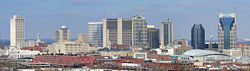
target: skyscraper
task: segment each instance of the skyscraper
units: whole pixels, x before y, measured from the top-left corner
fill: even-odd
[[[88,25],[88,38],[89,46],[93,46],[102,47],[103,45],[102,46],[103,42],[103,22],[89,22]]]
[[[194,50],[195,49],[204,49],[205,47],[205,30],[202,25],[203,24],[194,24],[191,30],[191,44]]]
[[[159,40],[159,29],[155,28],[156,27],[152,25],[148,25],[147,27],[148,35],[147,37],[148,43],[151,49],[152,48],[159,48],[159,43],[160,45]]]
[[[70,41],[70,30],[67,30],[69,29],[65,26],[61,26],[60,30],[56,30],[56,41]]]
[[[147,41],[147,23],[145,18],[141,16],[137,16],[139,15],[135,16],[132,18],[131,17],[132,23],[132,46],[135,48],[143,48],[147,46],[148,46]]]
[[[161,43],[161,47],[166,47],[164,46],[173,44],[173,26],[172,22],[169,21],[169,18],[166,18],[164,23],[163,21],[161,24],[161,41],[160,39]]]
[[[10,19],[10,46],[15,46],[18,44],[16,43],[20,43],[24,42],[25,37],[24,36],[24,19],[19,15],[14,15],[13,18]]]
[[[109,46],[113,44],[124,45],[130,46],[131,44],[132,34],[131,36],[132,32],[132,21],[129,19],[115,18],[117,19],[103,19],[103,47],[105,47]]]
[[[235,12],[231,14],[223,14],[219,12],[218,17],[219,15],[218,30],[218,48],[221,49],[227,49],[236,48],[237,37],[236,22],[236,12]]]

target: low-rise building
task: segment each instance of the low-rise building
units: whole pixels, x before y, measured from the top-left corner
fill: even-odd
[[[59,53],[62,54],[60,53],[67,54],[77,54],[78,53],[91,51],[90,47],[89,49],[88,47],[88,43],[81,41],[59,41],[54,43],[50,45],[48,45],[48,46],[49,53],[53,53],[54,54]]]
[[[40,53],[40,51],[36,51],[24,50],[17,49],[14,47],[9,47],[8,51],[7,49],[9,57],[9,58],[14,59],[33,59],[35,56],[36,55]]]
[[[231,49],[226,49],[222,50],[223,52],[223,53],[231,55],[236,57],[243,56],[250,56],[250,49],[240,48],[233,48]]]
[[[84,56],[75,56],[59,55],[37,55],[33,61],[33,62],[37,63],[35,62],[43,62],[53,64],[63,65],[72,66],[84,66],[84,65],[88,66],[92,66],[94,63],[95,58],[92,56],[86,56],[88,55]]]

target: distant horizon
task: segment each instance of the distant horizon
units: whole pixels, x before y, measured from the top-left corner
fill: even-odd
[[[40,33],[42,39],[55,39],[55,31],[59,29],[63,25],[67,26],[70,31],[71,29],[71,38],[76,38],[79,33],[88,33],[88,22],[100,22],[106,18],[131,18],[132,16],[139,15],[143,16],[147,19],[148,25],[153,25],[160,29],[160,23],[164,21],[165,18],[169,17],[171,22],[173,22],[174,30],[174,39],[185,39],[190,40],[191,36],[191,29],[193,24],[202,24],[205,29],[206,33],[206,40],[209,40],[210,35],[214,35],[214,39],[217,39],[218,13],[218,7],[222,13],[232,13],[234,9],[234,6],[236,6],[237,16],[237,38],[244,39],[250,39],[250,33],[246,30],[250,25],[250,21],[248,20],[250,13],[250,1],[220,0],[204,0],[200,1],[194,0],[180,1],[170,0],[148,1],[121,0],[59,0],[44,0],[40,1],[34,0],[35,1],[12,0],[14,1],[6,0],[2,0],[0,3],[1,8],[0,9],[2,11],[0,14],[0,30],[5,30],[0,32],[0,39],[9,39],[9,29],[10,24],[9,20],[13,15],[17,14],[21,15],[24,19],[25,25],[25,38],[30,39],[36,38],[36,34]]]

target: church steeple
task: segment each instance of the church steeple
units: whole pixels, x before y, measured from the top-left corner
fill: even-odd
[[[37,37],[37,41],[35,42],[41,42],[40,38],[40,34],[38,32]]]

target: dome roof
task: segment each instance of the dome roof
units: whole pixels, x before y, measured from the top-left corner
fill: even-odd
[[[191,56],[200,56],[210,54],[221,54],[221,53],[207,50],[206,50],[195,49],[191,50],[184,52],[184,55]]]
[[[65,26],[61,26],[61,28],[68,28]]]

